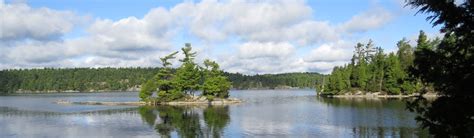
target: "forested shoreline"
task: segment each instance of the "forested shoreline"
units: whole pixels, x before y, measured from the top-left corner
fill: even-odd
[[[140,85],[155,75],[161,69],[157,67],[131,67],[129,68],[54,68],[32,69],[9,69],[0,71],[0,93],[20,93],[18,92],[29,93],[58,92],[90,92],[113,91],[138,91]],[[322,80],[322,75],[318,73],[295,73],[246,75],[238,73],[233,73],[225,72],[224,75],[227,76],[232,83],[232,89],[276,89],[299,88],[315,88],[316,84]]]
[[[324,83],[319,86],[322,95],[358,95],[374,93],[381,95],[408,95],[420,92],[422,89],[433,92],[433,88],[428,83],[424,83],[417,77],[410,73],[418,67],[414,64],[416,57],[421,58],[420,51],[427,50],[436,50],[438,45],[441,43],[448,43],[452,40],[454,36],[452,36],[442,39],[437,38],[430,40],[424,32],[420,31],[418,38],[415,46],[412,46],[408,40],[404,38],[396,44],[398,50],[394,52],[385,53],[381,47],[376,47],[371,40],[366,44],[358,43],[355,47],[354,53],[350,63],[342,66],[336,66],[330,75],[324,78]]]

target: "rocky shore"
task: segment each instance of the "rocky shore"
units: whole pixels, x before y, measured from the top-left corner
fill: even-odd
[[[205,97],[201,96],[191,96],[183,100],[167,102],[157,103],[159,105],[228,105],[241,103],[242,101],[238,99],[234,98],[220,99],[222,98],[214,98],[213,100],[209,100]],[[140,101],[136,102],[110,102],[92,101],[74,102],[62,100],[58,100],[58,101],[53,102],[57,104],[71,105],[75,104],[82,105],[98,105],[119,106],[135,106],[152,105],[152,104],[145,102]]]
[[[397,95],[391,95],[383,94],[380,92],[368,93],[364,93],[359,91],[353,94],[351,93],[346,93],[342,95],[327,95],[319,94],[318,92],[318,95],[323,97],[340,98],[402,98],[415,97],[420,95],[419,93],[415,93],[408,95],[401,95],[403,94]],[[426,98],[435,98],[440,96],[435,93],[428,93],[421,95]]]

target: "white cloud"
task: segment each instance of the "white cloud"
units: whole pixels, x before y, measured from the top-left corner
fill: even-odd
[[[193,40],[193,47],[205,56],[199,55],[195,61],[201,61],[205,58],[210,58],[218,61],[226,71],[246,73],[251,74],[314,71],[327,73],[336,65],[344,65],[352,55],[352,44],[344,40],[351,37],[347,34],[363,32],[378,28],[386,24],[392,17],[390,13],[382,9],[370,10],[354,16],[346,22],[341,24],[336,24],[326,21],[314,19],[313,10],[306,2],[301,0],[293,1],[289,0],[263,1],[246,0],[242,1],[233,0],[227,1],[205,0],[196,3],[192,2],[184,2],[167,9],[159,7],[152,9],[141,18],[133,16],[116,20],[106,19],[96,19],[86,27],[85,35],[74,38],[62,38],[65,34],[69,33],[77,26],[75,22],[83,18],[69,11],[61,11],[44,8],[32,8],[25,4],[10,4],[0,1],[2,28],[0,39],[9,41],[1,41],[0,45],[5,45],[0,52],[0,68],[15,67],[102,67],[111,66],[115,67],[132,66],[159,66],[159,57],[179,49],[182,45],[175,45],[178,39],[198,39],[197,45]],[[217,56],[209,52],[218,46],[208,47],[204,45],[221,45],[226,45],[219,49],[225,52],[237,51],[224,56]],[[310,51],[297,51],[302,48],[316,47]]]
[[[9,53],[5,56],[9,59],[14,61],[18,63],[27,63],[32,62],[39,63],[55,61],[63,57],[64,57],[64,47],[62,47],[59,43],[53,42],[50,42],[46,43],[38,43],[22,45],[12,48],[7,48]]]
[[[199,3],[185,3],[179,4],[170,10],[173,17],[178,17],[178,19],[183,20],[187,19],[188,22],[184,22],[189,28],[190,32],[198,37],[207,41],[222,41],[227,39],[231,36],[236,36],[246,41],[257,41],[261,42],[276,41],[295,41],[295,38],[304,37],[299,33],[292,33],[300,36],[288,36],[288,29],[306,20],[309,20],[312,15],[312,9],[303,1],[290,1],[286,0],[272,1],[261,1],[257,2],[253,1],[222,1],[206,0]]]
[[[167,49],[171,47],[169,43],[169,38],[167,35],[168,31],[167,30],[166,24],[161,24],[155,25],[150,20],[159,20],[162,18],[154,18],[147,15],[148,20],[142,19],[138,19],[134,17],[130,17],[114,22],[110,20],[98,20],[89,28],[89,32],[91,36],[96,38],[99,42],[104,44],[108,49],[115,51],[135,51],[155,49]]]
[[[249,59],[256,58],[281,58],[286,57],[293,53],[294,52],[294,48],[291,44],[287,43],[275,43],[269,42],[265,43],[251,42],[247,42],[249,43],[245,43],[238,47],[239,49],[239,54],[241,58],[251,58]]]
[[[63,35],[71,31],[76,23],[74,22],[81,22],[81,17],[76,16],[73,12],[52,10],[47,8],[32,9],[28,5],[21,3],[9,4],[5,4],[1,0],[0,9],[0,40],[4,41],[13,40],[25,39],[46,40],[52,40],[60,38]]]
[[[323,44],[320,46],[312,50],[309,55],[305,60],[309,62],[326,62],[345,61],[350,61],[348,60],[352,57],[352,53],[353,49],[350,45],[352,44],[343,41],[339,41],[335,43],[329,43]]]
[[[379,8],[371,10],[355,15],[350,20],[346,22],[342,25],[342,29],[348,32],[365,32],[372,29],[376,29],[388,23],[393,18],[391,13],[383,9]]]
[[[330,22],[323,21],[325,22],[315,21],[307,21],[300,23],[289,28],[283,33],[287,34],[288,40],[295,40],[295,42],[301,45],[315,44],[316,43],[326,41],[333,41],[339,39],[339,35],[340,35],[335,28],[328,23]]]

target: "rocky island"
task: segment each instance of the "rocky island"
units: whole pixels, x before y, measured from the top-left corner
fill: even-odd
[[[223,98],[225,99],[217,98],[213,99],[212,101],[203,96],[192,96],[185,99],[167,102],[155,103],[153,104],[160,105],[171,105],[182,106],[180,105],[187,106],[212,105],[214,106],[225,105],[238,104],[242,102],[242,101],[236,98]],[[75,105],[73,104],[82,105],[97,105],[118,106],[140,106],[151,105],[154,103],[141,101],[133,102],[109,102],[93,101],[89,101],[75,102],[63,100],[58,100],[58,101],[53,102],[57,104],[70,105]]]

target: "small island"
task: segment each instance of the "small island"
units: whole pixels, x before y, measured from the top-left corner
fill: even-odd
[[[147,105],[182,105],[205,104],[217,105],[240,103],[240,100],[233,98],[229,98],[229,90],[231,87],[231,83],[227,77],[223,73],[218,64],[214,61],[207,59],[203,62],[204,67],[200,66],[193,61],[196,56],[196,52],[193,52],[190,44],[186,43],[184,48],[181,49],[184,56],[183,59],[178,60],[182,63],[181,66],[175,69],[171,68],[172,64],[171,60],[176,58],[177,51],[159,59],[162,61],[162,69],[151,79],[142,84],[139,96],[142,102],[143,102]],[[196,91],[201,91],[200,96],[195,96]]]
[[[229,98],[229,91],[231,87],[231,83],[228,78],[224,76],[224,72],[220,69],[218,64],[214,61],[207,59],[203,62],[204,67],[200,66],[193,61],[196,56],[196,52],[192,52],[191,44],[186,43],[184,48],[181,49],[184,56],[183,59],[178,60],[183,64],[179,67],[173,70],[171,60],[176,58],[178,51],[172,53],[164,57],[160,58],[163,67],[159,70],[157,74],[142,84],[139,93],[140,101],[134,102],[108,102],[92,101],[74,102],[62,100],[56,101],[53,103],[60,104],[70,104],[93,105],[113,105],[118,106],[122,105],[131,106],[156,105],[226,105],[240,103],[243,101],[235,98]],[[201,91],[199,95],[195,95],[197,91]]]

